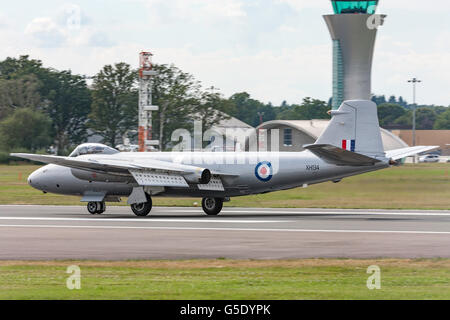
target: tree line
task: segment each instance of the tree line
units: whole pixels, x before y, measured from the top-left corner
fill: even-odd
[[[374,95],[372,99],[378,106],[378,114],[381,126],[387,128],[399,128],[408,129],[412,127],[413,111],[415,108],[416,112],[416,126],[418,130],[450,130],[450,107],[430,105],[415,105],[407,103],[401,96],[397,99],[394,95],[387,99],[383,96],[378,96]]]
[[[124,62],[105,66],[91,78],[75,74],[70,71],[44,67],[42,62],[25,55],[18,58],[7,58],[0,62],[0,158],[10,152],[24,151],[46,153],[51,145],[59,155],[66,155],[77,145],[86,141],[90,135],[96,135],[102,138],[104,143],[114,147],[122,141],[122,136],[137,128],[138,118],[138,71]],[[154,113],[153,129],[155,139],[160,140],[160,150],[169,150],[171,146],[170,138],[173,131],[180,128],[192,130],[194,120],[201,120],[205,130],[232,116],[254,127],[263,122],[279,119],[290,120],[329,119],[330,103],[309,97],[297,104],[288,104],[285,100],[279,107],[253,99],[247,92],[237,93],[228,98],[223,97],[214,86],[204,90],[201,83],[190,74],[183,71],[173,65],[157,64],[153,67],[157,73],[153,82],[153,104],[159,106],[160,110]],[[402,98],[378,96],[373,96],[372,100],[378,104],[380,123],[384,127],[400,126],[411,127],[413,106],[409,104]],[[417,129],[450,129],[450,108],[435,106],[417,106]]]
[[[137,129],[138,117],[138,72],[126,63],[118,63],[104,66],[91,80],[90,86],[86,77],[74,74],[70,71],[62,71],[44,67],[40,60],[30,59],[27,55],[19,58],[8,58],[0,62],[0,149],[4,153],[18,151],[46,152],[51,145],[61,155],[66,155],[77,145],[86,141],[89,135],[99,135],[106,144],[115,147],[129,130]],[[155,65],[156,74],[153,85],[153,104],[161,107],[155,115],[154,126],[155,138],[161,141],[160,150],[166,150],[170,145],[171,131],[180,128],[192,130],[194,120],[202,121],[203,127],[207,129],[222,120],[226,119],[232,111],[233,105],[213,88],[203,90],[199,81],[189,74],[172,65]]]

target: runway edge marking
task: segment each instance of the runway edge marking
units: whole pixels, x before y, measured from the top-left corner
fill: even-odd
[[[244,228],[203,228],[181,227],[142,227],[120,226],[80,226],[58,225],[0,225],[0,228],[55,228],[78,229],[121,229],[162,230],[172,230],[177,231],[184,230],[207,231],[239,231],[272,232],[283,232],[316,233],[363,233],[384,234],[388,233],[405,234],[446,235],[450,235],[450,232],[442,231],[425,231],[405,230],[401,231],[395,230],[325,230],[303,229],[266,229]]]

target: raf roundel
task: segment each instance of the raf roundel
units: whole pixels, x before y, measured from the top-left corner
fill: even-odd
[[[270,162],[264,161],[266,162],[261,162],[256,166],[255,170],[255,174],[256,176],[260,181],[267,182],[271,180],[273,176],[273,170],[272,165]]]

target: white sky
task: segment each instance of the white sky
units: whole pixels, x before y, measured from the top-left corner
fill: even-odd
[[[332,13],[330,0],[88,0],[68,2],[55,0],[46,0],[25,2],[0,0],[0,59],[27,54],[42,60],[46,66],[70,70],[80,74],[93,75],[105,64],[125,61],[137,67],[139,50],[154,51],[156,63],[173,63],[185,71],[191,73],[206,86],[216,86],[226,96],[246,90],[256,99],[277,104],[284,100],[296,104],[307,96],[327,100],[331,95],[331,40],[321,15]],[[418,89],[418,103],[450,105],[450,1],[444,0],[423,1],[415,0],[380,0],[379,12],[388,15],[385,25],[379,29],[374,63],[372,91],[376,94],[399,94],[411,102],[411,89],[406,80],[415,76],[424,81]],[[76,14],[80,10],[80,19]]]

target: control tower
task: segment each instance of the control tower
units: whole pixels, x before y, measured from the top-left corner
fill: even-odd
[[[357,99],[370,100],[371,94],[371,76],[372,64],[377,28],[382,25],[386,15],[375,14],[379,1],[355,1],[331,0],[334,11],[334,15],[325,15],[324,18],[330,32],[333,43],[333,89],[332,108],[337,110],[343,101],[348,100]]]

